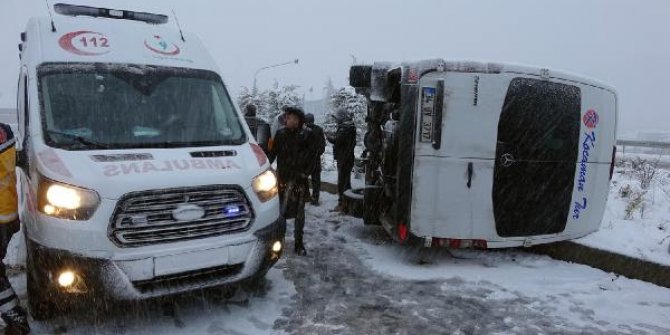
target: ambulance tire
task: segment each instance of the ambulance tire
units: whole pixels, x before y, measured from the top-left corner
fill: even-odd
[[[27,279],[28,303],[29,311],[33,318],[37,321],[51,319],[58,314],[58,306],[50,299],[51,295],[45,283],[41,282],[39,278],[47,278],[42,274],[36,276],[36,273],[41,270],[35,268],[35,267],[31,250],[28,250],[27,261],[27,271],[26,269]]]
[[[355,65],[350,67],[350,73],[349,77],[350,85],[355,88],[370,88],[372,84],[372,66],[366,65]]]
[[[255,274],[251,277],[244,281],[241,286],[242,289],[248,292],[261,292],[265,288],[267,283],[266,276],[270,268],[269,267],[262,270]]]

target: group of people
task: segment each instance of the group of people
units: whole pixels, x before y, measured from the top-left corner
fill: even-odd
[[[298,107],[285,107],[282,114],[278,116],[274,127],[277,131],[273,137],[268,134],[272,132],[270,125],[256,116],[256,106],[248,105],[245,110],[245,118],[258,143],[267,153],[271,163],[277,160],[277,173],[279,184],[279,196],[283,216],[288,219],[295,219],[294,236],[295,240],[294,251],[300,255],[307,255],[303,239],[303,230],[305,222],[305,203],[310,202],[317,207],[319,203],[322,166],[321,159],[326,147],[326,139],[333,144],[333,153],[338,169],[338,204],[333,211],[344,211],[344,192],[351,187],[351,174],[354,164],[354,149],[356,145],[356,128],[351,115],[344,109],[337,111],[335,115],[338,130],[333,134],[324,134],[324,130],[315,123],[314,115],[305,113]],[[311,178],[311,196],[309,184]]]

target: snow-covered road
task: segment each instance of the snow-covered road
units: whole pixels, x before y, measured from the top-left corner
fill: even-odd
[[[217,289],[174,298],[174,315],[165,312],[162,303],[152,302],[117,307],[109,311],[96,313],[86,309],[48,322],[32,323],[37,334],[264,334],[272,333],[309,334],[670,334],[670,290],[639,281],[622,278],[589,267],[562,262],[517,250],[497,251],[457,251],[408,249],[392,244],[380,227],[364,227],[361,221],[329,212],[336,202],[333,196],[324,193],[322,207],[308,207],[306,238],[309,256],[296,258],[290,251],[268,275],[264,288],[257,291],[241,290],[229,301]],[[25,275],[16,272],[12,281],[25,304]],[[290,223],[288,247],[292,247]]]

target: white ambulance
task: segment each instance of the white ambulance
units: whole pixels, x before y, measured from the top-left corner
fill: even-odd
[[[280,217],[276,178],[264,153],[254,141],[239,110],[235,106],[204,44],[220,41],[201,41],[195,36],[183,33],[166,15],[61,4],[53,5],[53,18],[32,18],[21,36],[21,65],[18,94],[18,151],[20,210],[27,243],[27,282],[30,311],[37,319],[51,316],[67,301],[86,295],[119,299],[141,299],[260,279],[281,255],[286,222]]]
[[[429,246],[496,248],[535,245],[580,237],[598,230],[603,216],[614,162],[617,119],[617,95],[613,89],[601,83],[583,77],[546,69],[504,64],[448,61],[438,59],[404,64],[376,63],[372,66],[353,66],[350,73],[350,84],[369,97],[369,132],[366,136],[368,163],[363,215],[366,223],[381,223],[398,241]]]

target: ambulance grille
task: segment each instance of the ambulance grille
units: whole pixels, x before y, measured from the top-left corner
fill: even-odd
[[[254,217],[251,205],[241,189],[234,186],[218,185],[214,186],[181,188],[135,192],[127,194],[118,202],[110,226],[110,239],[121,247],[129,247],[206,238],[243,231],[248,229],[252,222]]]

